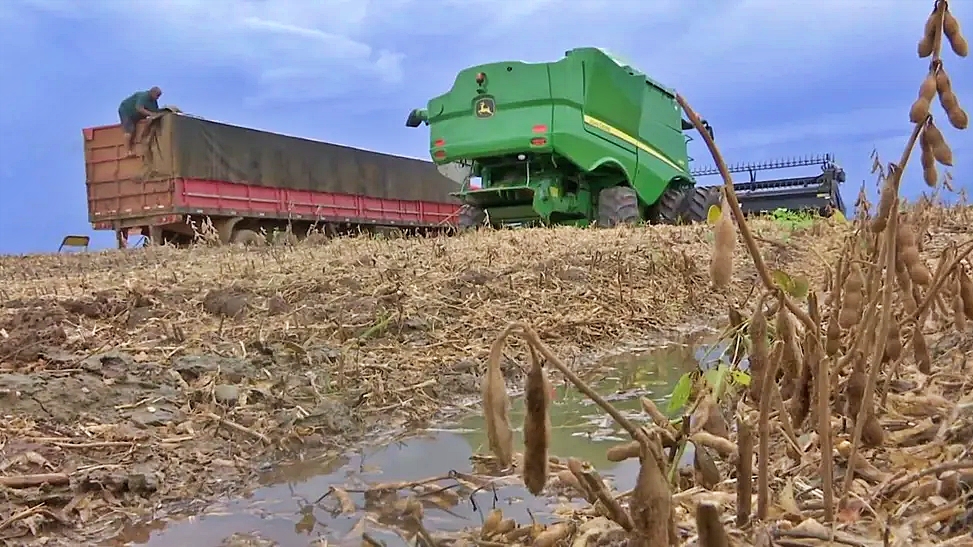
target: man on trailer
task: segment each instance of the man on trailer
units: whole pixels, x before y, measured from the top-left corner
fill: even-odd
[[[161,111],[157,101],[162,94],[160,87],[155,86],[147,91],[137,91],[122,101],[119,107],[119,116],[128,146],[128,156],[134,155],[134,147],[136,140],[135,134],[138,121],[158,116]]]

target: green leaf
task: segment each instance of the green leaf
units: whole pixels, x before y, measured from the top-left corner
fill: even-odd
[[[776,285],[784,291],[789,294],[793,289],[794,282],[788,274],[782,270],[778,269],[771,270],[772,279]]]
[[[751,375],[747,372],[736,369],[731,372],[734,382],[744,386],[749,386],[751,382]]]
[[[810,286],[807,277],[802,274],[792,278],[793,284],[793,290],[788,293],[793,297],[802,300],[807,298]]]
[[[719,397],[723,394],[724,385],[726,381],[727,373],[730,369],[724,364],[719,364],[717,367],[708,369],[704,374],[704,377],[707,383],[716,395]]]
[[[776,269],[771,271],[771,276],[775,284],[786,293],[794,298],[801,299],[806,299],[809,289],[809,282],[806,276],[800,275],[792,277],[782,270]]]
[[[667,413],[671,415],[684,407],[690,398],[692,389],[692,381],[689,373],[685,373],[680,378],[674,388],[667,407]]]

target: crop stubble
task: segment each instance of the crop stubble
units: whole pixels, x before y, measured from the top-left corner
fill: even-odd
[[[227,484],[246,485],[255,462],[264,461],[272,450],[342,447],[375,423],[413,423],[452,401],[479,394],[491,343],[511,320],[530,321],[542,340],[558,347],[559,354],[576,356],[665,331],[687,320],[719,314],[725,297],[709,294],[707,226],[581,230],[572,228],[474,233],[450,238],[410,239],[349,238],[289,247],[172,249],[163,247],[114,252],[0,258],[0,386],[7,467],[0,474],[14,483],[2,514],[11,517],[44,501],[58,517],[38,510],[9,523],[7,532],[30,535],[30,527],[64,533],[64,544],[78,544],[70,523],[105,522],[98,530],[147,510],[164,499],[166,508],[185,499],[205,499]],[[788,234],[769,221],[756,228],[766,239],[792,238],[796,247],[781,246],[777,260],[798,270],[832,250],[824,236],[840,229],[829,224],[809,233]],[[496,361],[501,382],[522,377],[527,346],[515,340]],[[751,288],[754,273],[740,257],[728,293],[742,302]],[[25,485],[52,471],[59,486],[49,491]],[[122,505],[104,502],[98,486],[108,484]]]

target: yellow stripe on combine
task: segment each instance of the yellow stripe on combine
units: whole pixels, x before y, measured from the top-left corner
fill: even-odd
[[[602,121],[584,113],[583,118],[584,123],[603,131],[623,141],[632,145],[645,152],[650,154],[675,169],[681,171],[685,171],[685,166],[680,166],[675,163],[666,157],[658,150],[641,141]]]

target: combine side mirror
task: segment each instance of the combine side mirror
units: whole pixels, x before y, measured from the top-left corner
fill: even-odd
[[[413,109],[410,113],[406,121],[406,127],[414,128],[417,127],[421,124],[427,122],[427,115],[425,109]]]
[[[709,123],[705,120],[701,120],[701,123],[711,138],[715,139],[714,133],[712,128]],[[694,125],[689,121],[681,118],[681,126],[683,131],[686,131],[694,129]]]

